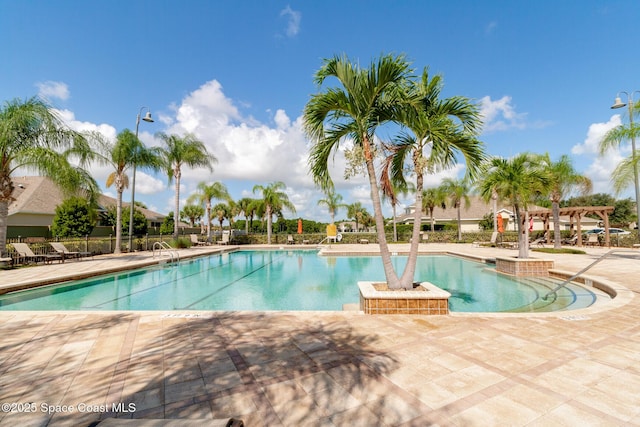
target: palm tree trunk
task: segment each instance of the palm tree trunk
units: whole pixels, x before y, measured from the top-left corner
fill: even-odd
[[[561,239],[559,219],[560,214],[559,213],[559,201],[554,198],[552,201],[552,212],[554,227],[554,249],[561,249]]]
[[[206,205],[207,223],[207,241],[211,243],[211,203],[209,200]]]
[[[179,219],[179,206],[180,184],[180,174],[174,172],[175,176],[175,185],[174,208],[174,239],[178,240],[178,233],[179,229],[178,225]]]
[[[4,199],[0,199],[0,257],[5,258],[7,253],[6,249],[7,235],[8,213],[8,208],[9,204],[8,200]]]
[[[267,205],[266,209],[267,219],[267,243],[271,245],[272,225],[272,221],[271,206]]]
[[[392,205],[393,217],[392,222],[393,220],[393,241],[396,242],[398,241],[397,233],[396,216],[396,205],[394,202]]]
[[[435,221],[433,217],[433,215],[435,208],[431,207],[433,208],[430,208],[430,220],[432,234],[435,230]]]
[[[400,287],[407,289],[412,289],[417,263],[418,247],[420,240],[420,234],[422,214],[422,206],[423,174],[418,172],[416,176],[416,196],[414,214],[414,220],[412,232],[412,237],[410,246],[410,250],[407,263],[400,279]]]
[[[516,219],[518,226],[518,245],[519,251],[518,258],[523,259],[527,259],[529,251],[528,250],[528,228],[525,223],[526,223],[526,211],[521,213],[520,207],[516,205],[514,210],[516,213]]]
[[[460,241],[462,240],[461,235],[461,203],[459,203],[457,207],[457,214],[458,236],[458,241]]]
[[[391,259],[391,254],[386,239],[384,228],[384,221],[381,206],[380,192],[377,183],[376,175],[371,150],[370,143],[367,135],[364,135],[363,142],[364,154],[367,169],[374,212],[374,217],[376,225],[376,230],[380,248],[380,253],[386,280],[388,287],[392,289],[396,289],[401,287],[400,280],[394,269]]]
[[[117,190],[116,209],[116,239],[114,253],[117,254],[121,253],[122,228],[122,191],[119,187]]]

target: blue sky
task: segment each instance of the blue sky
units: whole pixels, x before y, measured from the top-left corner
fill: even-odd
[[[133,130],[140,107],[149,107],[156,122],[140,124],[140,138],[148,145],[158,145],[153,133],[195,133],[219,160],[212,174],[204,170],[184,170],[181,198],[183,202],[201,181],[226,183],[234,199],[252,195],[252,186],[282,180],[299,216],[328,222],[329,214],[316,203],[323,195],[314,188],[306,166],[308,146],[301,128],[300,115],[311,94],[317,91],[312,78],[324,58],[343,53],[365,66],[382,53],[404,53],[419,72],[424,66],[444,76],[444,96],[463,95],[478,101],[486,118],[481,138],[489,154],[507,157],[523,151],[549,152],[553,159],[569,153],[576,169],[593,179],[595,192],[610,192],[609,175],[619,160],[630,152],[628,144],[599,158],[596,144],[607,129],[627,120],[626,110],[610,110],[617,92],[640,90],[640,58],[633,24],[640,15],[639,1],[448,1],[200,1],[0,1],[0,38],[3,42],[0,71],[0,101],[39,95],[46,98],[75,130],[99,130],[110,139],[125,128]],[[164,176],[138,172],[135,197],[161,213],[172,211],[173,189]],[[332,168],[338,191],[348,203],[359,201],[370,207],[368,186],[364,177],[342,180],[344,160],[338,155]],[[103,186],[109,169],[97,166],[91,169],[107,195],[115,193]],[[465,167],[461,166],[427,181],[434,186],[444,176],[460,175]],[[632,196],[632,188],[620,197]],[[123,200],[131,200],[127,190]]]

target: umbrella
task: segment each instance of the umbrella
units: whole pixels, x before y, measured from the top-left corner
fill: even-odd
[[[302,234],[303,230],[302,221],[300,218],[298,221],[297,229],[297,233],[299,234]]]
[[[533,231],[533,218],[531,215],[529,222],[529,230],[530,232]]]
[[[499,233],[503,233],[504,232],[504,228],[503,219],[501,215],[497,215],[497,229]]]

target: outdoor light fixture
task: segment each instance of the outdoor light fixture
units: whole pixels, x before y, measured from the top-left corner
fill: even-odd
[[[636,223],[638,230],[638,236],[640,239],[640,191],[638,165],[635,161],[636,157],[636,150],[635,135],[633,131],[634,126],[633,113],[634,104],[633,97],[634,93],[640,93],[640,91],[636,91],[630,94],[622,90],[615,99],[614,103],[611,107],[611,109],[618,109],[628,105],[629,109],[629,117],[631,133],[631,140],[632,156],[634,172],[635,199],[636,203],[636,210],[637,218]],[[623,103],[619,95],[623,93],[623,94],[627,95],[627,103]]]
[[[132,240],[133,232],[134,217],[135,189],[136,171],[137,153],[139,149],[139,146],[136,146],[136,158],[134,158],[131,191],[130,219],[129,228],[128,244],[128,248],[129,252],[133,252]],[[144,109],[147,109],[145,116],[141,119],[147,122],[153,123],[154,121],[151,116],[150,111],[148,107],[141,107],[141,108],[137,116],[136,123],[135,134],[136,140],[139,144],[138,136],[139,126],[141,118],[141,114]]]

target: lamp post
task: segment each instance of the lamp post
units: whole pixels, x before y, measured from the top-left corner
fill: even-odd
[[[129,252],[133,252],[132,242],[134,218],[135,194],[136,166],[137,160],[137,156],[139,149],[139,145],[136,145],[136,151],[133,163],[133,169],[131,191],[130,218],[129,227],[128,246]],[[147,114],[141,119],[147,122],[153,123],[154,121],[151,116],[150,111],[148,107],[141,107],[136,120],[136,126],[135,131],[136,143],[139,143],[138,136],[139,125],[141,118],[141,114],[144,109],[147,109]]]
[[[636,223],[638,230],[638,236],[640,239],[640,190],[638,166],[636,159],[636,148],[634,127],[633,112],[634,104],[633,95],[640,92],[640,91],[637,91],[630,93],[623,91],[618,93],[614,103],[611,107],[611,109],[616,109],[624,107],[628,105],[629,113],[631,143],[634,178],[636,209],[637,218]],[[620,97],[621,92],[627,95],[627,103],[623,103]]]

